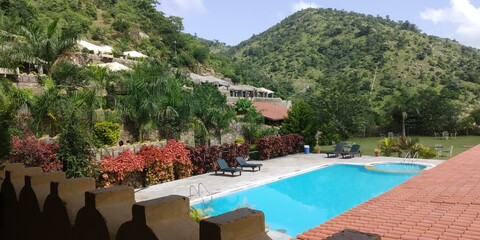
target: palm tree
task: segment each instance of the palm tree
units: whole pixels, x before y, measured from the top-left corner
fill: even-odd
[[[123,117],[124,125],[133,136],[136,141],[143,141],[143,135],[146,131],[146,127],[153,122],[153,119],[159,115],[161,111],[158,103],[159,95],[163,92],[164,86],[160,75],[164,70],[164,66],[155,61],[148,60],[134,67],[132,71],[126,72],[120,76],[119,89],[116,100],[116,105]]]
[[[28,103],[30,99],[30,95],[27,91],[18,89],[11,84],[8,80],[4,79],[0,79],[0,158],[9,153],[10,151],[10,129],[12,126],[14,117],[18,110],[27,103]]]
[[[34,131],[39,135],[44,134],[55,135],[59,133],[61,129],[61,125],[62,113],[65,108],[66,102],[68,98],[64,92],[54,84],[53,80],[48,78],[44,84],[45,89],[43,94],[35,96],[33,98],[29,105],[30,112],[32,116],[32,122]]]
[[[196,135],[199,144],[204,144],[209,138],[208,132],[213,132],[221,144],[221,138],[222,130],[228,128],[230,122],[235,117],[235,113],[231,108],[226,105],[226,96],[222,95],[215,86],[208,84],[204,84],[202,85],[196,85],[193,90],[191,103],[193,116],[196,121],[197,130]]]
[[[19,63],[26,62],[35,65],[39,73],[42,74],[44,70],[49,71],[54,62],[67,52],[73,49],[79,34],[70,29],[59,30],[58,19],[49,24],[45,30],[38,25],[31,23],[25,25],[21,25],[17,28],[19,32],[13,33],[4,33],[10,35],[9,40],[1,50],[1,54],[4,56],[8,56],[12,60]]]

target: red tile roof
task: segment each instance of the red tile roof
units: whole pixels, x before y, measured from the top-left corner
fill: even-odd
[[[364,232],[376,233],[382,236],[382,240],[405,239],[480,239],[480,144],[448,160],[434,168],[412,178],[397,187],[338,216],[319,226],[297,236],[298,239],[307,240],[319,240],[327,237],[346,228],[355,229]]]
[[[276,121],[285,119],[288,115],[288,108],[279,106],[271,103],[265,102],[253,102],[254,107],[266,118],[270,120]]]

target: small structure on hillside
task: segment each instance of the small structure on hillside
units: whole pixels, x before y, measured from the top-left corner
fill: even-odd
[[[131,51],[129,51],[123,52],[123,56],[126,58],[136,59],[147,58],[149,57],[147,55],[143,54],[140,52],[133,50]]]
[[[131,70],[130,68],[124,65],[117,62],[111,62],[107,63],[99,64],[98,66],[107,68],[109,71],[113,72],[122,71],[126,71]]]
[[[213,84],[218,87],[224,86],[225,87],[230,87],[230,83],[229,83],[226,81],[215,77],[210,75],[204,76],[199,75],[194,73],[190,73],[190,75],[189,75],[193,82],[198,84],[209,83]]]
[[[256,109],[256,110],[262,114],[265,120],[265,124],[270,125],[280,125],[283,121],[284,119],[288,117],[288,108],[281,106],[273,104],[274,103],[257,101],[256,102],[252,102],[252,104]]]
[[[103,46],[99,46],[89,42],[82,40],[78,40],[77,43],[81,51],[84,48],[88,49],[91,53],[99,55],[102,54],[111,54],[113,50],[114,49],[110,46],[105,45]]]
[[[230,93],[230,97],[238,97],[251,98],[256,96],[256,88],[252,86],[246,85],[231,85],[229,89]]]

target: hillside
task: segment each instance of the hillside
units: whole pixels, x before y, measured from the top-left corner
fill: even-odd
[[[375,92],[390,91],[398,86],[407,85],[417,88],[432,87],[438,90],[446,86],[454,86],[463,89],[467,101],[473,105],[478,100],[480,88],[480,50],[464,46],[454,41],[423,34],[410,22],[395,22],[388,19],[355,13],[328,9],[308,9],[293,14],[268,30],[241,43],[234,48],[234,59],[241,63],[250,63],[258,67],[276,81],[291,81],[297,91],[303,92],[306,88],[314,86],[326,78],[355,78],[371,84]]]
[[[158,12],[155,8],[155,0],[132,1],[128,0],[81,0],[75,1],[53,0],[0,0],[0,29],[15,34],[21,26],[35,25],[43,29],[55,20],[59,20],[59,27],[77,33],[81,38],[100,45],[111,45],[114,49],[114,55],[119,55],[123,52],[134,49],[154,58],[169,62],[172,66],[195,70],[198,66],[207,65],[210,57],[210,52],[207,45],[190,35],[182,32],[183,26],[181,18],[177,17],[166,17],[162,12]]]
[[[480,50],[464,46],[455,41],[423,34],[415,25],[408,22],[395,22],[387,18],[329,9],[306,9],[293,14],[266,31],[251,38],[230,49],[235,64],[257,69],[265,78],[251,78],[246,81],[270,81],[272,86],[291,86],[288,95],[295,101],[304,100],[308,105],[299,105],[299,112],[309,108],[312,112],[312,124],[310,132],[303,134],[313,136],[316,130],[324,134],[323,139],[336,140],[339,136],[345,138],[353,134],[372,135],[389,132],[401,132],[404,128],[408,134],[420,134],[427,135],[446,130],[467,132],[474,128],[471,112],[479,107],[480,89]]]

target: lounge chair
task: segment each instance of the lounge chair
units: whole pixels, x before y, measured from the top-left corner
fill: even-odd
[[[236,161],[238,162],[241,169],[243,170],[244,167],[251,167],[253,172],[254,170],[255,172],[255,168],[259,167],[259,170],[261,170],[261,166],[263,166],[263,164],[259,164],[247,163],[245,159],[244,158],[239,156],[240,157],[236,157]]]
[[[355,144],[354,144],[348,152],[342,152],[341,154],[343,159],[344,158],[352,158],[356,155],[354,154],[359,154],[361,157],[360,146],[361,145]]]
[[[239,172],[239,175],[241,175],[242,169],[238,168],[229,167],[225,160],[223,159],[217,159],[216,162],[218,166],[219,169],[215,169],[215,174],[217,174],[217,171],[222,171],[224,175],[226,171],[227,172],[230,172],[232,175],[233,176],[235,172]]]
[[[333,151],[325,152],[326,153],[328,158],[333,156],[334,157],[338,157],[343,151],[344,153],[343,149],[345,145],[344,143],[337,143],[334,150]]]

